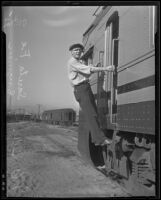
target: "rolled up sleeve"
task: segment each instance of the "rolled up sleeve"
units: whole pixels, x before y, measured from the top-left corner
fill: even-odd
[[[90,71],[91,67],[92,66],[85,65],[76,61],[73,61],[71,64],[72,70],[76,72],[79,72],[83,74],[89,74],[87,75],[91,74],[91,69]]]

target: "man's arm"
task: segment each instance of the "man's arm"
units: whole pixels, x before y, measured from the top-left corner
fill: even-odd
[[[99,67],[97,66],[101,63],[98,63],[95,67],[93,64],[87,65],[80,63],[76,61],[72,61],[70,64],[72,67],[74,71],[78,71],[84,74],[90,74],[95,72],[108,71],[114,71],[114,66],[112,65],[105,67]]]
[[[112,65],[105,67],[97,67],[91,66],[91,70],[90,68],[91,72],[95,72],[108,71],[114,71],[115,67]]]

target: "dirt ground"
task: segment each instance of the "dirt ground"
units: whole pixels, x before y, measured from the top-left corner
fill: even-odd
[[[117,184],[106,177],[100,172],[83,160],[77,148],[77,127],[67,127],[69,128],[55,126],[41,123],[27,122],[19,122],[15,123],[8,123],[7,126],[7,196],[10,197],[128,197],[129,195]]]

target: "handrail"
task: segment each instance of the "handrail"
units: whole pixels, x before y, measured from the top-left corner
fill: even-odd
[[[110,105],[111,103],[110,108],[110,120],[111,124],[115,124],[115,122],[113,122],[113,91],[114,93],[113,86],[113,79],[114,71],[112,71],[111,74],[110,78],[111,77],[110,81],[111,79],[110,83],[111,81],[110,87],[111,85],[110,91],[111,89],[111,100]],[[116,38],[112,40],[112,58],[111,65],[115,66],[114,65],[114,45],[115,41],[118,41],[120,39]]]

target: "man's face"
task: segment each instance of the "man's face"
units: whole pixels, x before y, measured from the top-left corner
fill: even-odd
[[[82,52],[83,52],[81,48],[77,47],[77,48],[72,49],[71,53],[74,58],[76,59],[80,59]]]

